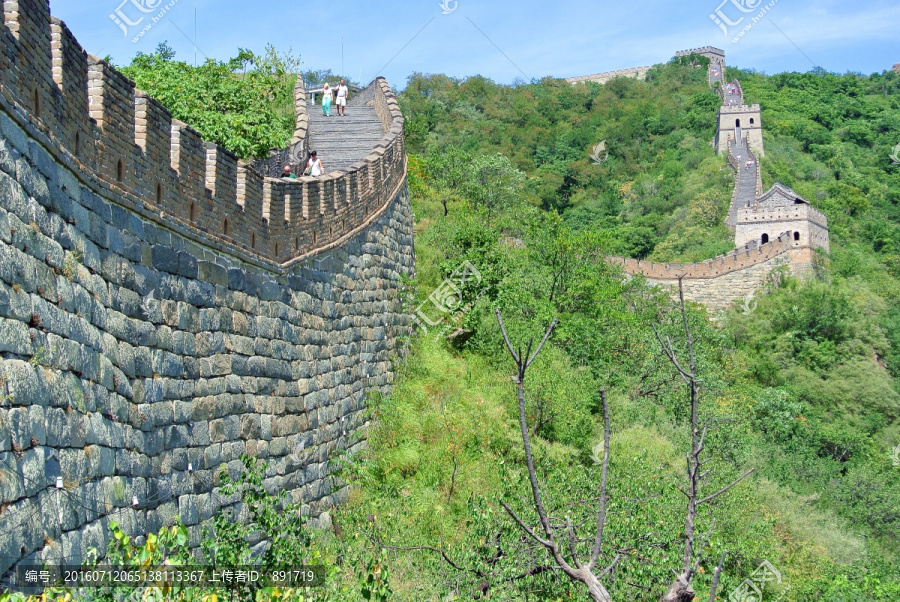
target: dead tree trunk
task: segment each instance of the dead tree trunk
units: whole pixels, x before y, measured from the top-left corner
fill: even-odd
[[[605,391],[601,391],[604,414],[604,455],[602,466],[597,526],[589,559],[583,563],[576,558],[575,533],[570,521],[566,520],[569,550],[574,566],[565,560],[563,550],[557,538],[558,534],[553,526],[544,506],[534,464],[525,406],[525,390],[524,386],[527,370],[537,357],[556,325],[556,318],[551,324],[537,348],[532,354],[533,339],[529,342],[525,352],[515,350],[506,332],[501,315],[498,309],[495,313],[508,350],[517,367],[516,381],[520,428],[534,507],[539,517],[540,534],[526,524],[505,502],[501,504],[524,532],[548,551],[557,565],[569,578],[585,585],[593,602],[611,602],[611,597],[600,580],[612,571],[620,558],[619,553],[610,564],[597,575],[593,573],[602,551],[603,529],[605,521],[607,496],[606,492],[609,458],[610,425],[608,407]]]
[[[688,364],[685,368],[677,354],[670,338],[663,339],[654,324],[653,329],[664,353],[689,388],[691,417],[691,449],[686,458],[687,464],[688,490],[683,492],[687,498],[687,505],[684,529],[684,542],[681,571],[659,602],[691,602],[695,595],[691,582],[703,558],[703,552],[711,532],[706,536],[706,540],[698,546],[695,541],[697,510],[703,504],[710,502],[727,491],[755,470],[751,469],[727,486],[710,495],[702,497],[700,491],[701,482],[711,471],[701,469],[708,461],[701,460],[707,428],[700,425],[699,412],[699,399],[701,384],[697,373],[694,350],[694,341],[687,318],[681,276],[678,280],[680,309],[688,355]]]

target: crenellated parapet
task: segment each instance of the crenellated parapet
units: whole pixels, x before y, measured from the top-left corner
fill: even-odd
[[[644,66],[640,67],[623,69],[590,75],[575,77],[566,79],[567,82],[574,84],[592,82],[602,84],[616,77],[626,77],[641,80],[645,79],[647,74],[651,68],[650,66]]]
[[[63,22],[51,16],[47,0],[20,0],[4,2],[0,36],[4,52],[0,53],[0,109],[40,143],[53,160],[74,172],[92,191],[200,243],[276,272],[303,258],[330,247],[372,222],[406,180],[406,166],[402,117],[396,97],[384,79],[375,79],[363,93],[370,95],[384,127],[384,136],[366,157],[346,171],[330,173],[322,177],[284,180],[262,174],[255,163],[242,161],[221,146],[204,141],[197,131],[175,119],[159,102],[136,88],[134,82],[103,60],[85,52]],[[299,79],[295,91],[296,125],[294,135],[283,154],[288,154],[309,135],[305,88]]]
[[[722,49],[710,46],[706,46],[702,47],[678,51],[675,54],[676,57],[682,57],[689,56],[693,54],[704,56],[711,59],[720,59],[724,62],[725,51]]]
[[[786,231],[767,244],[759,245],[751,243],[728,253],[703,262],[693,263],[661,263],[621,257],[608,257],[607,261],[616,265],[621,265],[626,273],[631,275],[640,274],[653,281],[674,281],[681,277],[688,279],[714,279],[770,260],[793,248],[793,237]]]

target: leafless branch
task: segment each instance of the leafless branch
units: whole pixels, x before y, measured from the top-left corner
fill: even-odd
[[[698,507],[717,498],[752,473],[752,469],[730,484],[717,492],[705,497],[700,496],[700,482],[710,474],[709,468],[701,473],[701,469],[708,461],[701,460],[701,455],[705,449],[707,427],[700,428],[699,411],[700,381],[697,374],[696,359],[694,346],[695,342],[689,323],[684,299],[683,280],[680,276],[678,282],[678,297],[688,358],[687,367],[680,361],[670,338],[664,340],[654,324],[653,330],[664,354],[688,386],[690,397],[691,435],[691,450],[686,456],[686,468],[688,480],[687,491],[680,489],[687,499],[684,530],[684,539],[681,571],[661,599],[661,602],[689,602],[695,597],[691,582],[703,558],[703,552],[712,534],[714,521],[703,541],[695,547],[695,539],[697,512]]]
[[[543,539],[539,536],[518,517],[518,516],[505,502],[501,501],[501,504],[504,508],[521,528],[532,538],[537,542],[542,545],[549,548],[554,546],[550,541]]]
[[[709,600],[709,602],[715,602],[716,594],[718,588],[720,576],[723,568],[727,553],[727,549],[725,549],[722,554],[721,559],[714,572]]]
[[[606,517],[607,491],[608,470],[610,446],[610,422],[607,398],[605,389],[600,391],[604,415],[604,455],[602,464],[600,493],[596,535],[594,545],[591,552],[591,556],[588,566],[588,570],[593,570],[601,553],[602,549],[603,534]]]
[[[516,352],[506,330],[500,311],[495,309],[495,315],[498,321],[505,344],[517,368],[516,384],[519,415],[519,422],[534,507],[537,512],[544,537],[539,535],[522,521],[506,503],[501,504],[527,535],[546,548],[558,566],[568,577],[585,585],[593,602],[611,602],[609,594],[592,571],[595,555],[587,566],[581,566],[577,559],[576,540],[571,522],[567,519],[566,524],[569,534],[569,546],[573,559],[574,566],[570,565],[565,559],[554,537],[554,530],[543,504],[533,458],[525,405],[525,381],[527,370],[536,359],[551,335],[557,323],[556,317],[551,323],[537,347],[532,354],[533,339],[530,340],[524,353]],[[598,539],[595,544],[596,554],[598,556],[604,516],[605,512],[606,466],[608,462],[609,440],[609,428],[608,411],[605,410],[605,447],[604,472],[601,488],[601,496],[600,523],[598,527]],[[603,397],[605,406],[605,393]]]
[[[711,501],[722,494],[726,492],[755,471],[755,468],[754,468],[747,471],[740,477],[727,486],[723,488],[717,492],[702,499],[697,502],[698,506],[705,503]]]

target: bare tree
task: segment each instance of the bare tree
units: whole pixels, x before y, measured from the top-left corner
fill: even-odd
[[[703,496],[701,492],[701,481],[709,475],[710,469],[700,471],[710,461],[701,459],[708,427],[700,425],[699,412],[699,401],[701,385],[697,373],[694,349],[694,341],[688,322],[681,277],[679,277],[679,299],[688,357],[687,368],[679,359],[672,342],[668,336],[663,338],[654,324],[653,329],[664,353],[688,387],[690,392],[691,428],[691,450],[686,456],[687,465],[688,491],[681,490],[687,498],[681,571],[661,599],[661,602],[690,602],[696,596],[691,582],[703,558],[703,550],[710,534],[708,534],[705,541],[699,543],[695,541],[697,511],[700,506],[714,500],[752,473],[754,469],[750,469],[732,483],[710,495]],[[716,577],[721,570],[720,564]]]
[[[610,573],[621,557],[618,553],[613,561],[596,575],[594,571],[602,551],[604,522],[606,518],[607,484],[610,443],[610,425],[608,408],[605,391],[601,392],[604,415],[604,446],[596,533],[589,557],[584,563],[577,558],[575,530],[570,520],[565,521],[565,535],[559,534],[553,525],[544,506],[534,464],[526,415],[524,385],[527,372],[549,338],[557,322],[555,318],[537,347],[532,354],[533,339],[530,340],[524,353],[515,350],[508,336],[499,310],[494,310],[508,350],[517,367],[516,378],[520,427],[534,506],[540,521],[540,534],[526,524],[505,502],[501,504],[525,533],[549,552],[558,566],[568,577],[585,585],[593,602],[611,602],[611,597],[600,581]],[[567,539],[567,552],[562,546],[558,537]],[[565,558],[566,552],[571,557],[571,563]]]

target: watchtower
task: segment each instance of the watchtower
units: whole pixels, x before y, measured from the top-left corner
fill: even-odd
[[[774,240],[784,233],[788,233],[796,248],[823,248],[827,253],[830,249],[827,219],[822,213],[811,207],[809,203],[789,187],[777,183],[753,202],[737,210],[736,229],[736,248],[755,243],[762,245]]]
[[[757,156],[765,156],[764,149],[761,120],[761,110],[759,104],[747,105],[743,104],[731,105],[726,104],[720,107],[718,118],[718,128],[715,145],[718,153],[728,153],[728,138],[733,138],[740,147],[743,136],[747,139],[750,148]]]

